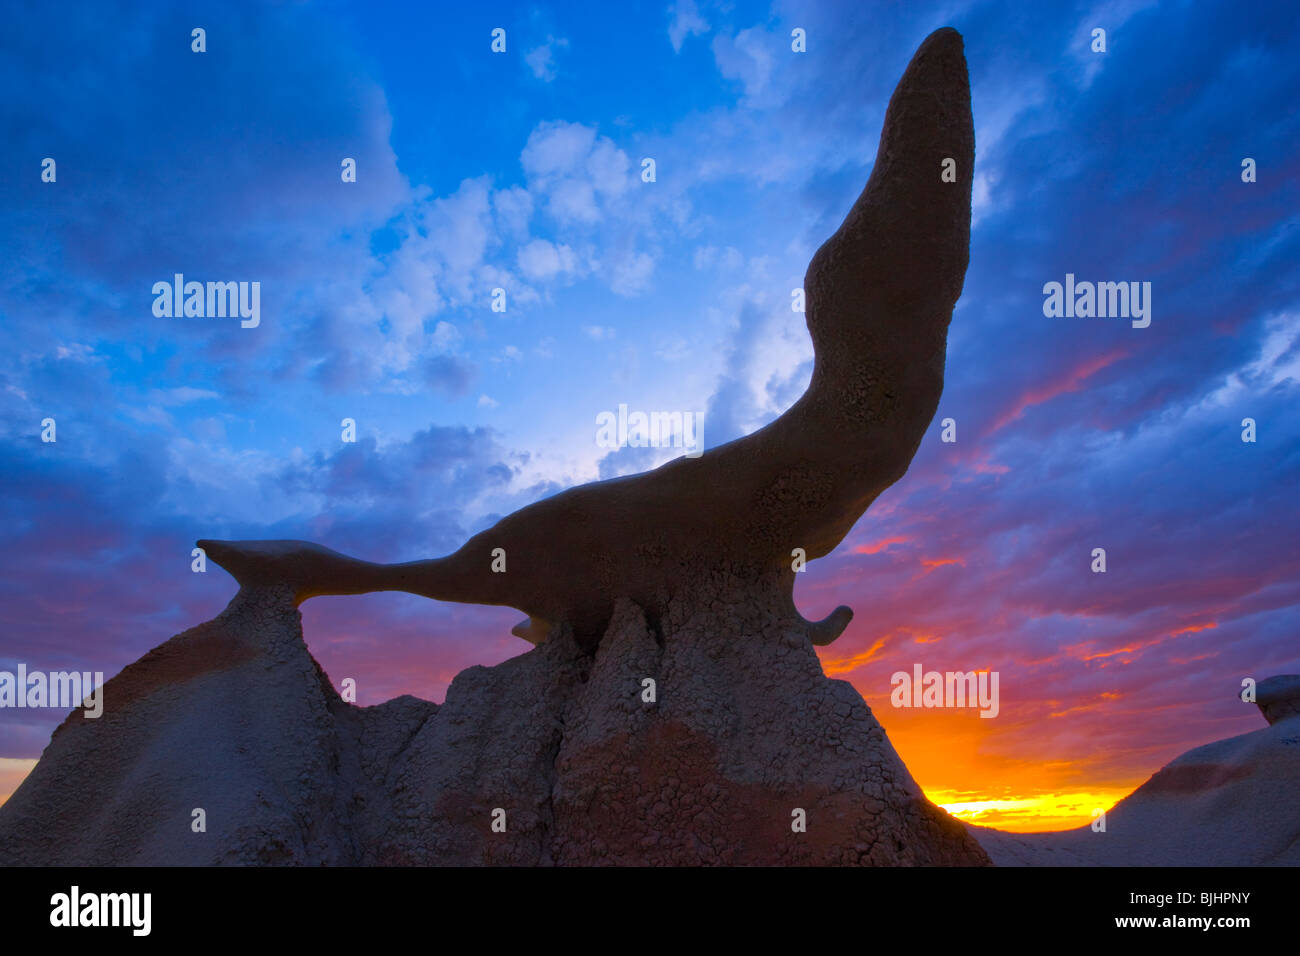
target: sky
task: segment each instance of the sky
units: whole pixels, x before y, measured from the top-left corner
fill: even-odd
[[[808,619],[847,603],[857,614],[839,641],[819,651],[825,671],[859,689],[927,795],[967,819],[1023,831],[1083,824],[1187,748],[1264,726],[1256,707],[1238,699],[1243,679],[1300,671],[1300,511],[1300,269],[1300,35],[1288,3],[1171,2],[677,3],[1,4],[0,81],[0,669],[117,671],[175,633],[217,615],[236,590],[223,570],[191,571],[196,538],[304,538],[375,561],[445,555],[508,512],[570,486],[658,466],[681,449],[600,446],[596,417],[619,408],[700,413],[708,447],[761,428],[802,395],[811,374],[812,343],[791,301],[813,252],[835,230],[870,174],[887,98],[919,42],[941,25],[964,34],[976,135],[970,268],[950,329],[944,397],[907,476],[876,501],[836,551],[799,575],[795,600]],[[313,599],[302,606],[306,642],[337,687],[348,676],[367,706],[406,692],[440,702],[456,672],[528,651],[509,631],[519,612],[382,594]],[[987,669],[1000,674],[1000,713],[891,706],[891,675],[917,665],[941,672]],[[258,281],[261,319],[155,316],[153,285],[178,273],[198,281]],[[1151,322],[1044,315],[1043,285],[1081,280],[1151,282]],[[26,775],[64,711],[0,709],[0,800]]]

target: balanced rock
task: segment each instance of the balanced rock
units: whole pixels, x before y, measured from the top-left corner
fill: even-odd
[[[556,621],[569,624],[577,641],[589,650],[604,634],[619,598],[630,598],[657,620],[686,582],[724,567],[753,581],[775,574],[788,611],[794,614],[792,554],[812,561],[835,549],[874,500],[905,474],[937,409],[944,383],[947,333],[968,265],[975,142],[962,37],[953,29],[940,29],[921,43],[890,98],[870,178],[839,227],[814,254],[805,273],[806,313],[815,359],[809,388],[797,402],[764,428],[695,456],[682,456],[651,471],[574,487],[514,511],[446,556],[388,565],[354,558],[310,542],[199,540],[199,546],[243,585],[288,584],[299,602],[321,595],[397,590],[445,601],[510,606],[530,616],[515,632],[535,643]],[[820,621],[805,624],[816,644],[828,644],[842,633],[853,612],[842,606]]]

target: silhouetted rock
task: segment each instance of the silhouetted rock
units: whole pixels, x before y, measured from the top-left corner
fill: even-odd
[[[1300,675],[1277,675],[1259,682],[1256,687],[1256,704],[1270,725],[1300,714]]]
[[[241,591],[222,614],[163,643],[105,684],[103,716],[89,720],[77,709],[60,725],[31,774],[0,809],[0,864],[132,864],[346,862],[349,838],[339,825],[333,758],[340,748],[339,728],[330,711],[338,697],[305,648],[287,588]],[[195,808],[206,814],[207,833],[191,830]]]
[[[849,684],[824,678],[802,620],[752,604],[753,583],[719,574],[652,628],[638,606],[624,599],[594,654],[581,650],[563,625],[529,652],[493,667],[471,667],[455,678],[441,707],[406,696],[368,709],[343,703],[303,644],[299,614],[287,589],[243,589],[219,617],[169,640],[105,684],[103,717],[92,721],[77,711],[58,729],[34,771],[0,810],[0,865],[169,864],[985,864],[987,858],[959,823],[925,800],[865,703]],[[193,832],[194,809],[203,809],[207,832]],[[796,810],[806,819],[806,832],[794,832]]]
[[[938,406],[943,387],[947,332],[968,265],[974,142],[968,79],[961,36],[942,28],[922,42],[891,97],[870,179],[841,225],[813,256],[805,275],[806,319],[816,358],[808,391],[765,428],[694,457],[681,457],[650,472],[578,486],[522,508],[443,558],[389,565],[360,561],[307,541],[198,541],[210,557],[244,585],[290,584],[298,602],[317,595],[402,590],[441,600],[515,607],[542,623],[519,631],[521,636],[549,631],[549,621],[569,623],[579,643],[589,647],[603,634],[619,598],[629,597],[656,619],[687,580],[724,567],[751,581],[776,573],[783,605],[793,611],[791,553],[800,548],[809,561],[832,552],[875,498],[904,475]],[[848,624],[852,612],[844,606],[812,628],[816,644],[830,644]],[[955,182],[940,179],[946,160],[954,161]],[[507,562],[507,574],[491,570],[499,555]]]

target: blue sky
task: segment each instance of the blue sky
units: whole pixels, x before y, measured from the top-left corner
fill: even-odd
[[[811,566],[796,595],[810,618],[848,602],[859,616],[822,661],[863,691],[926,789],[985,793],[1130,785],[1188,746],[1258,724],[1232,697],[1241,677],[1297,670],[1297,390],[1300,386],[1300,116],[1294,111],[1300,44],[1289,4],[987,3],[354,4],[7,4],[0,46],[0,475],[0,668],[99,669],[110,675],[173,633],[216,614],[234,592],[224,572],[190,573],[196,537],[300,537],[384,561],[445,554],[508,511],[575,483],[654,467],[674,451],[597,446],[595,416],[619,408],[702,412],[708,446],[758,428],[798,398],[811,374],[811,342],[789,295],[868,177],[888,96],[915,48],[937,26],[964,33],[976,124],[973,254],[950,334],[945,398],[909,475],[881,498],[834,555]],[[439,700],[455,672],[527,649],[507,632],[518,613],[378,595],[314,600],[303,607],[307,641],[333,679],[357,678],[362,704],[409,692]],[[943,669],[1001,668],[1004,702],[1000,719],[939,726],[888,710],[889,672],[916,659]],[[1153,323],[1043,317],[1041,286],[1070,272],[1082,279],[1151,281]],[[151,285],[180,272],[193,279],[260,281],[262,321],[255,330],[225,318],[155,318]],[[0,711],[0,756],[22,773],[62,714]],[[1102,545],[1111,557],[1106,577],[1090,574],[1088,553]],[[939,442],[939,418],[957,420],[957,444]],[[356,158],[357,183],[339,181],[342,158]],[[1258,420],[1258,442],[1239,440],[1245,416]],[[358,442],[340,442],[342,418],[356,419]],[[57,443],[39,441],[43,418],[57,420]],[[1241,182],[1242,158],[1257,160],[1258,182]],[[191,52],[191,28],[206,29],[207,52]],[[41,182],[42,158],[57,160],[57,182]],[[507,289],[506,312],[491,311],[491,289]],[[807,53],[790,50],[793,28],[807,31]],[[494,27],[506,29],[506,53],[490,51]],[[1107,30],[1107,52],[1091,51],[1093,28]],[[656,182],[641,181],[644,157],[656,160]]]

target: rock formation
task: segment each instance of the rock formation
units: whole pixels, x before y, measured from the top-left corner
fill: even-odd
[[[1256,703],[1267,722],[1271,725],[1281,720],[1300,715],[1300,675],[1288,674],[1268,678],[1258,684],[1256,690]]]
[[[622,599],[594,655],[580,648],[567,627],[558,626],[544,643],[495,667],[471,667],[455,678],[441,706],[407,696],[365,709],[343,702],[306,649],[290,588],[243,588],[219,617],[168,640],[106,683],[104,716],[92,721],[76,710],[59,728],[31,775],[0,810],[0,865],[415,864],[871,864],[986,864],[986,857],[960,824],[925,800],[860,696],[847,683],[825,679],[803,625],[794,617],[777,618],[749,601],[752,583],[724,577],[710,583],[715,605],[671,604],[657,631],[633,602]],[[194,832],[195,809],[202,809],[206,832]],[[807,822],[803,833],[792,826],[800,810]]]
[[[519,510],[443,559],[375,565],[305,542],[199,542],[242,586],[222,615],[165,642],[105,685],[105,716],[90,721],[76,711],[60,727],[31,775],[0,810],[0,864],[84,863],[519,864],[987,864],[987,858],[963,827],[925,800],[862,699],[847,683],[826,679],[812,647],[838,637],[852,614],[843,607],[818,624],[805,621],[793,606],[793,551],[815,558],[832,551],[875,497],[904,474],[937,407],[942,388],[947,328],[967,269],[974,140],[966,69],[959,34],[942,29],[923,41],[890,101],[871,178],[838,231],[814,255],[804,283],[816,362],[808,392],[780,418],[752,435],[648,473],[575,488]],[[457,675],[442,706],[407,697],[363,709],[342,702],[303,644],[297,604],[313,596],[399,589],[443,600],[514,606],[530,616],[517,631],[538,646],[493,668],[473,667]],[[940,179],[947,159],[956,162],[956,182]],[[504,553],[505,573],[492,570],[498,548]]]
[[[968,264],[974,138],[966,67],[959,33],[945,28],[928,37],[915,54],[890,100],[871,177],[837,232],[814,254],[805,276],[806,318],[816,356],[808,392],[779,418],[757,432],[691,458],[683,456],[651,472],[582,485],[518,510],[444,558],[389,565],[360,561],[308,542],[198,542],[242,584],[288,583],[299,601],[318,595],[400,590],[442,600],[516,607],[539,621],[516,629],[520,636],[547,634],[550,621],[570,624],[579,643],[589,646],[603,634],[618,598],[631,598],[655,621],[687,583],[722,567],[752,581],[776,573],[773,612],[793,613],[793,549],[813,559],[831,552],[876,497],[905,473],[936,410],[943,385],[947,330]],[[844,631],[852,612],[843,606],[809,631],[815,643],[827,644]],[[955,161],[955,183],[940,178],[946,160]],[[492,570],[503,554],[506,573]]]

